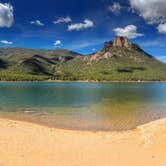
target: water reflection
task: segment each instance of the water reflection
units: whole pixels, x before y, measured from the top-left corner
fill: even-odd
[[[1,116],[10,116],[11,118],[31,121],[57,127],[64,128],[87,130],[124,130],[133,129],[137,126],[166,116],[166,83],[92,83],[0,83],[0,104]]]

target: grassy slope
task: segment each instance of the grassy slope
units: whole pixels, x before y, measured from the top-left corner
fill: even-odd
[[[117,63],[116,59],[107,60],[107,59],[100,60],[100,62],[95,62],[92,64],[88,65],[84,63],[71,61],[66,64],[62,65],[58,68],[63,74],[59,75],[59,79],[63,79],[76,80],[74,79],[81,80],[103,80],[116,81],[114,80],[121,81],[129,81],[134,80],[132,81],[142,80],[153,81],[162,80],[166,80],[166,66],[163,64],[154,62],[149,64],[145,63],[133,64],[133,62],[122,58]]]
[[[41,81],[49,79],[70,80],[96,80],[100,81],[104,80],[111,81],[136,81],[140,80],[149,81],[166,81],[166,64],[162,63],[150,56],[140,50],[133,49],[129,50],[125,48],[110,48],[113,55],[112,58],[96,60],[97,61],[90,61],[91,56],[83,57],[77,56],[78,54],[67,50],[49,51],[40,50],[36,51],[27,49],[5,50],[5,54],[0,50],[1,59],[3,59],[3,67],[5,62],[5,67],[0,68],[0,80],[15,81]],[[97,53],[102,57],[107,50],[103,50]],[[6,62],[9,62],[7,67]],[[41,56],[35,56],[39,54]]]
[[[1,48],[0,51],[0,80],[9,81],[36,81],[34,80],[39,81],[48,80],[51,76],[55,75],[55,67],[59,62],[59,57],[64,57],[64,59],[70,58],[73,57],[80,55],[76,53],[68,50],[38,50],[19,48]],[[7,67],[3,68],[5,64]]]
[[[103,59],[89,63],[88,62],[89,60],[85,61],[78,59],[80,58],[75,59],[72,61],[67,62],[67,64],[62,64],[56,69],[58,70],[62,73],[64,74],[59,75],[60,79],[87,80],[97,80],[102,81],[100,80],[115,81],[136,81],[140,80],[149,81],[153,81],[166,80],[166,64],[163,63],[157,60],[150,56],[148,56],[144,53],[140,53],[134,50],[133,51],[124,49],[118,49],[119,53],[117,54],[117,51],[113,50],[112,51],[114,55],[112,58],[107,59]],[[103,55],[103,52],[98,53],[102,55]],[[123,55],[121,57],[116,55]]]

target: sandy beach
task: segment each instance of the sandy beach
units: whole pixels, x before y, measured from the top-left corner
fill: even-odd
[[[37,124],[4,119],[0,119],[0,166],[63,166],[166,166],[166,118],[143,125],[132,131],[116,132],[89,132],[77,131],[63,130],[41,126]]]

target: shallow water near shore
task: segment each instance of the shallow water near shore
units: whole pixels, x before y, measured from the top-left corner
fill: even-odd
[[[139,125],[155,120],[166,117],[166,83],[75,83],[62,83],[50,83],[40,82],[36,83],[24,82],[15,83],[5,82],[0,84],[0,117],[5,117],[13,119],[29,121],[59,128],[80,130],[101,131],[117,131],[134,129]]]

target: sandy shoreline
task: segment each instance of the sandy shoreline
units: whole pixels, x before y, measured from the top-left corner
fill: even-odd
[[[46,127],[31,123],[4,119],[0,119],[0,166],[44,166],[50,166],[54,165],[59,166],[120,166],[166,166],[166,118],[143,125],[132,131],[116,132],[88,132],[64,130]]]

